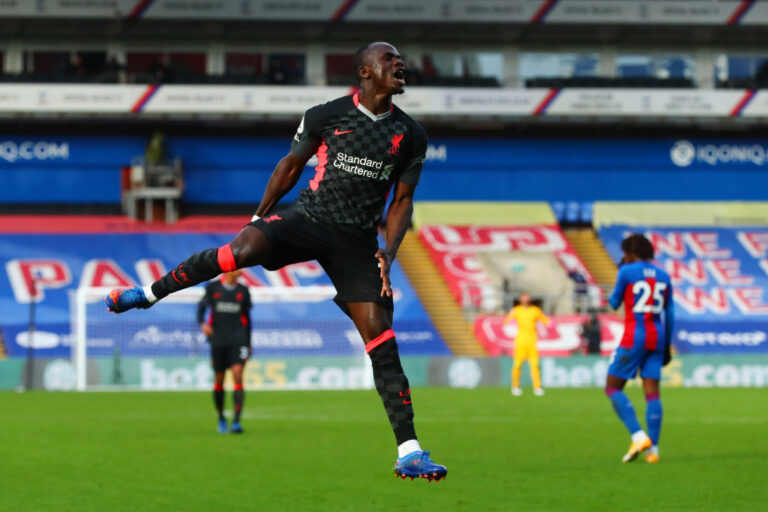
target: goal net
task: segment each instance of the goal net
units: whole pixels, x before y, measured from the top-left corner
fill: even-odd
[[[205,291],[202,285],[174,293],[147,310],[133,310],[118,315],[108,312],[104,300],[110,288],[79,288],[74,295],[72,330],[74,342],[72,347],[77,389],[210,390],[213,382],[209,345],[196,320],[197,306]],[[360,389],[373,387],[370,363],[359,335],[351,321],[339,311],[333,300],[336,291],[331,285],[302,287],[249,287],[251,297],[252,355],[245,368],[244,383],[246,389]],[[225,381],[226,388],[232,384],[229,371]]]

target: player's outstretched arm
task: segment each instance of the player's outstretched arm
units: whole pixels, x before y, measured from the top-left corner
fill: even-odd
[[[260,204],[255,213],[257,216],[262,217],[269,213],[270,211],[279,200],[295,186],[300,177],[309,158],[302,157],[289,153],[278,162],[269,180]]]
[[[386,236],[387,240],[386,247],[378,250],[375,256],[380,261],[381,275],[383,282],[381,296],[391,296],[392,292],[389,277],[391,263],[394,259],[410,224],[413,211],[413,197],[415,189],[414,185],[398,182],[395,188],[393,199],[388,210],[386,222]]]

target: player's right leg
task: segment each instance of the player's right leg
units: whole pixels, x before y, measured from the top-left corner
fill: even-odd
[[[529,352],[528,362],[530,369],[533,386],[533,391],[535,396],[544,396],[544,391],[542,387],[539,363],[539,356],[538,351],[534,343]]]
[[[512,373],[511,380],[512,380],[511,393],[514,396],[521,396],[523,393],[522,389],[520,386],[520,378],[522,365],[524,361],[523,359],[518,359],[516,358],[513,362],[513,366],[511,372]]]
[[[272,252],[272,245],[264,232],[248,224],[232,242],[218,248],[211,248],[195,254],[187,259],[159,280],[144,288],[138,287],[127,289],[113,289],[105,300],[110,311],[120,313],[134,308],[147,309],[159,300],[170,294],[216,277],[220,273],[264,263]]]
[[[244,364],[241,362],[248,357],[241,358],[240,354],[236,354],[237,360],[237,364],[232,364],[231,369],[233,380],[234,389],[233,394],[234,418],[230,431],[233,433],[243,433],[243,429],[240,423],[241,415],[244,403],[245,394],[243,384],[243,376]],[[248,347],[235,347],[239,353],[241,349],[245,349],[247,354]]]
[[[642,343],[634,347],[617,347],[612,357],[607,376],[605,392],[611,401],[614,410],[631,435],[631,444],[629,449],[622,459],[622,462],[630,462],[636,459],[639,454],[651,447],[651,441],[645,431],[641,428],[637,419],[633,405],[623,390],[626,381],[635,377],[638,369],[643,363],[646,352]]]
[[[652,379],[643,379],[646,402],[646,419],[648,431],[652,444],[646,455],[646,461],[650,463],[657,463],[659,460],[659,450],[658,446],[659,442],[663,412],[659,391],[659,381]]]

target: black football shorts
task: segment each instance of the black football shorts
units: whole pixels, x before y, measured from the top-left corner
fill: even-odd
[[[360,236],[336,229],[313,220],[297,207],[293,205],[275,214],[269,215],[248,224],[262,231],[272,243],[273,249],[271,257],[264,267],[269,270],[276,270],[290,264],[304,261],[317,260],[328,275],[336,289],[337,294],[334,300],[347,315],[346,302],[377,302],[387,309],[393,310],[392,297],[381,297],[382,282],[378,261],[375,257],[378,248],[378,241],[375,234]]]
[[[248,359],[250,351],[248,345],[211,345],[211,351],[212,365],[215,373],[223,373],[232,366],[238,364],[245,365]]]

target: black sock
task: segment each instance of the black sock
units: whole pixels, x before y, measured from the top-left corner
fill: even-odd
[[[239,423],[244,401],[245,392],[240,385],[239,390],[236,384],[233,394],[235,417],[234,421]]]
[[[216,386],[215,385],[213,393],[214,402],[219,418],[220,419],[224,419],[223,411],[224,405],[224,392],[223,388]]]
[[[390,421],[398,446],[407,440],[416,439],[415,430],[413,420],[414,414],[410,394],[409,384],[402,368],[395,338],[393,337],[372,349],[369,355],[372,362],[374,381],[377,390],[381,398]]]
[[[152,284],[152,292],[158,300],[170,294],[180,290],[211,279],[223,272],[218,259],[218,249],[208,249],[191,256],[173,270]]]

